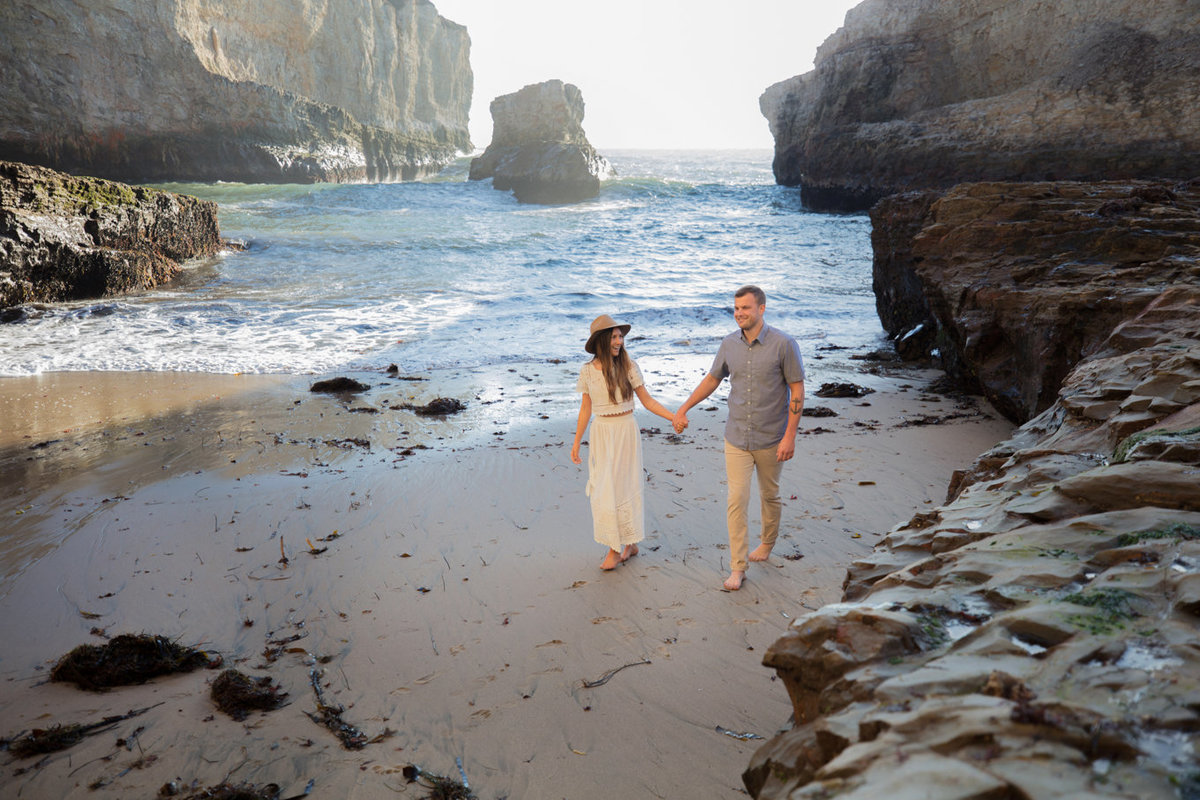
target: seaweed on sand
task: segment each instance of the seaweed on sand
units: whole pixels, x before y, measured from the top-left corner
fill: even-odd
[[[278,785],[272,783],[261,786],[256,786],[249,784],[239,784],[235,785],[223,783],[183,797],[182,800],[279,800],[281,789]],[[159,792],[159,797],[167,797],[178,796],[172,784],[166,784]]]
[[[277,684],[272,684],[270,677],[251,678],[234,669],[226,669],[213,682],[211,692],[212,698],[219,709],[234,719],[239,721],[245,719],[252,710],[274,710],[285,704],[287,693]]]
[[[335,378],[318,381],[310,385],[310,392],[339,394],[358,393],[370,389],[369,385],[347,377],[340,376]]]
[[[317,713],[305,712],[314,722],[329,729],[339,738],[346,749],[352,750],[363,749],[366,745],[381,741],[391,736],[393,732],[386,727],[382,733],[370,738],[364,732],[344,721],[341,716],[345,709],[341,706],[333,706],[326,702],[320,684],[321,673],[314,668],[310,673],[311,683],[316,696]]]
[[[452,398],[439,397],[424,405],[404,404],[396,407],[411,411],[421,416],[441,416],[460,412],[466,409],[466,405],[458,399]]]
[[[65,725],[55,725],[47,729],[35,729],[25,736],[9,741],[7,747],[11,754],[19,759],[63,750],[73,746],[83,739],[89,733],[88,728],[79,724],[73,723]]]
[[[125,714],[108,716],[94,723],[86,724],[72,723],[64,725],[58,724],[46,729],[35,729],[26,735],[8,740],[0,740],[14,757],[23,758],[55,752],[74,746],[86,737],[110,730],[120,722],[133,718],[159,705],[129,711]]]
[[[215,667],[221,663],[220,657],[211,657],[203,651],[185,647],[160,635],[138,634],[123,634],[115,637],[104,645],[80,645],[59,660],[51,670],[50,681],[73,682],[81,688],[98,691],[109,687],[142,683],[156,676],[178,672],[189,672],[201,667]]]
[[[423,786],[430,789],[430,793],[422,800],[477,800],[477,796],[472,793],[464,778],[462,783],[451,778],[424,771],[419,767],[411,764],[403,768],[403,775],[409,783],[421,781]]]

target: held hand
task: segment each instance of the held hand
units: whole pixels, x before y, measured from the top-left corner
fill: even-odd
[[[673,426],[676,433],[682,433],[688,426],[688,420],[686,414],[681,410],[675,412],[673,420]]]

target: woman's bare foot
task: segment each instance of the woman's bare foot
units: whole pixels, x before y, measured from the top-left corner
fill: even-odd
[[[766,561],[771,553],[773,546],[762,543],[749,554],[748,558],[750,561],[759,562]]]
[[[631,544],[624,547],[620,557],[622,562],[626,561],[634,556],[638,555],[639,550],[636,544]]]
[[[736,591],[740,589],[745,575],[745,571],[732,570],[730,576],[724,582],[724,588],[730,591]]]
[[[621,552],[620,554],[617,550],[610,549],[607,554],[605,559],[599,567],[603,570],[612,570],[622,562]]]

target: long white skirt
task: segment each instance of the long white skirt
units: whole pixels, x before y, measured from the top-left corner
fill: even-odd
[[[589,441],[589,477],[586,492],[591,504],[595,541],[617,551],[644,538],[643,473],[640,432],[632,413],[621,416],[594,416]]]

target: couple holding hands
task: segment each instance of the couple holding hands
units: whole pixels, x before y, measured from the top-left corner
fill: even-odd
[[[739,329],[723,339],[710,370],[674,415],[649,394],[639,369],[624,347],[624,339],[631,327],[603,314],[592,322],[585,350],[595,357],[582,367],[576,390],[583,394],[570,458],[579,465],[582,438],[590,423],[587,494],[590,498],[595,540],[609,549],[600,568],[609,571],[638,553],[637,543],[644,538],[642,449],[639,428],[633,417],[635,395],[650,412],[670,421],[678,434],[688,426],[687,411],[711,395],[725,377],[730,377],[729,412],[725,428],[725,457],[728,485],[728,525],[731,571],[723,586],[732,592],[741,588],[749,561],[766,561],[778,536],[782,504],[778,490],[783,463],[792,458],[804,399],[804,368],[796,340],[765,323],[766,298],[760,287],[749,285],[735,291],[734,319]],[[751,478],[757,473],[764,525],[759,546],[749,552],[747,519]]]

